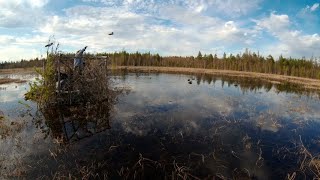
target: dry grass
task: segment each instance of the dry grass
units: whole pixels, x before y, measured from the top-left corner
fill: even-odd
[[[0,69],[0,74],[25,74],[34,73],[35,71],[35,69],[33,68],[15,68],[11,69]]]
[[[25,124],[24,122],[16,121],[11,121],[11,122],[7,120],[4,116],[5,115],[1,115],[1,110],[0,112],[0,139],[3,139],[9,136],[13,136],[18,132],[20,132],[23,128]]]
[[[0,80],[0,84],[16,83],[22,83],[26,82],[26,80],[16,79],[7,78],[3,78],[1,79]]]
[[[302,138],[301,140],[301,135],[299,135],[299,141],[300,139],[299,148],[299,152],[302,158],[302,160],[300,164],[300,170],[303,172],[307,170],[308,169],[312,172],[316,180],[320,178],[320,161],[319,156],[316,156],[311,153],[305,146],[303,143]]]
[[[130,71],[149,72],[158,72],[179,73],[191,73],[195,74],[199,73],[206,74],[219,75],[223,75],[241,77],[249,77],[263,79],[268,81],[272,83],[279,84],[282,82],[288,82],[298,84],[302,86],[304,88],[309,89],[320,90],[320,80],[298,77],[289,76],[273,74],[268,74],[252,72],[235,71],[229,70],[204,69],[196,68],[191,68],[169,67],[157,67],[131,66],[119,66],[114,68],[119,69],[125,69]]]

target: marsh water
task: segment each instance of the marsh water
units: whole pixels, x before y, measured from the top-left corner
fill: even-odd
[[[286,84],[274,84],[257,79],[203,75],[192,75],[149,73],[132,73],[123,72],[112,74],[113,88],[122,88],[127,89],[119,94],[113,107],[105,109],[101,107],[93,111],[87,111],[85,106],[66,110],[64,107],[51,109],[46,115],[38,111],[35,103],[24,100],[24,94],[29,88],[28,83],[0,85],[0,111],[5,117],[1,120],[0,159],[1,177],[7,179],[24,178],[28,179],[41,178],[58,178],[79,177],[95,179],[132,179],[136,178],[145,179],[153,178],[158,179],[213,179],[284,179],[290,177],[301,179],[317,177],[317,170],[314,164],[319,162],[320,142],[320,108],[319,93],[301,89],[298,85]],[[34,80],[34,75],[22,77],[30,81]]]

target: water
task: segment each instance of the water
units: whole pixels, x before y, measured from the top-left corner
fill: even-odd
[[[113,75],[114,87],[125,87],[130,90],[119,95],[113,108],[101,106],[97,108],[80,107],[76,108],[52,108],[44,116],[37,112],[35,103],[23,101],[23,95],[28,88],[27,84],[8,84],[6,90],[0,90],[0,109],[6,116],[6,127],[12,130],[0,140],[1,151],[0,162],[1,173],[4,178],[14,178],[21,177],[29,179],[36,177],[50,178],[71,176],[103,179],[134,178],[155,179],[174,178],[210,178],[283,179],[291,174],[299,179],[315,177],[320,147],[320,105],[318,92],[304,91],[297,86],[292,84],[276,85],[256,79],[233,78],[213,76],[166,74],[122,73]]]

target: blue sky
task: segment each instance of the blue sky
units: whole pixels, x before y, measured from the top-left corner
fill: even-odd
[[[320,57],[320,0],[196,0],[54,0],[0,0],[0,61],[8,61],[39,57],[45,53],[44,46],[50,36],[54,35],[56,41],[61,44],[60,50],[66,52],[73,52],[87,45],[89,52],[109,52],[125,50],[130,52],[139,51],[148,51],[165,55],[197,55],[198,50],[204,53],[217,53],[220,57],[224,52],[236,54],[243,52],[247,48],[266,56],[270,54],[277,57],[281,54],[287,57]],[[106,35],[113,30],[114,36]]]

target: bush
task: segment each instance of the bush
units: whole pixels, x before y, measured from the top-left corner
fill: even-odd
[[[55,100],[55,70],[54,61],[56,56],[52,54],[48,56],[46,60],[46,64],[44,69],[36,69],[36,71],[41,77],[42,78],[37,78],[35,82],[30,83],[30,89],[25,95],[25,99],[27,100],[31,100],[37,102],[38,104],[42,104],[46,102],[51,102],[54,98]]]

